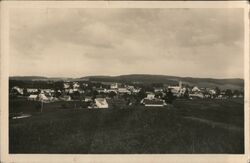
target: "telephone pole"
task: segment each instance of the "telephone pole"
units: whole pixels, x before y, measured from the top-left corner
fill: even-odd
[[[43,100],[41,100],[41,114],[43,110]]]

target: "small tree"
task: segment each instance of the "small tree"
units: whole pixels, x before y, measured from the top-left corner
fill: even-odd
[[[58,81],[54,83],[54,86],[55,90],[63,90],[64,86],[63,81]]]
[[[217,87],[215,88],[216,96],[219,96],[221,92],[219,88]]]
[[[54,96],[57,98],[61,96],[63,94],[58,90],[56,90]]]
[[[27,89],[28,88],[24,88],[23,90],[23,94],[24,96],[28,96],[29,95]]]
[[[156,98],[162,98],[163,97],[163,93],[161,92],[156,92],[155,95]]]
[[[116,95],[117,94],[113,91],[109,92],[108,96],[111,98],[115,97]]]
[[[225,95],[230,98],[231,98],[233,94],[231,89],[227,89],[225,92]]]
[[[233,95],[239,96],[240,95],[240,91],[238,90],[234,90]]]
[[[77,100],[81,99],[80,98],[80,94],[79,91],[74,91],[73,94],[71,94],[72,99]]]
[[[92,92],[92,96],[94,100],[99,93],[95,90]]]
[[[142,100],[142,99],[146,97],[146,91],[142,88],[138,93],[136,97],[137,101],[138,102]]]
[[[173,102],[176,98],[173,94],[171,90],[172,89],[168,89],[166,93],[166,94],[165,98],[164,98],[166,102],[172,104]]]
[[[189,91],[187,87],[186,89],[183,96],[185,98],[189,98]]]

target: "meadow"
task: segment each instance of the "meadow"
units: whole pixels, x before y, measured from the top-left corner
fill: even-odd
[[[59,102],[44,104],[44,108],[42,114],[39,110],[39,103],[34,101],[10,100],[9,113],[20,112],[32,114],[32,117],[21,119],[9,119],[9,153],[32,153],[65,154],[189,154],[193,153],[198,154],[215,154],[219,153],[240,154],[244,153],[244,103],[243,99],[212,100],[212,99],[182,100],[178,99],[173,104],[163,108],[146,108],[143,106],[131,106],[126,109],[79,109],[81,105],[79,102],[67,102],[67,107],[61,108],[63,102]]]

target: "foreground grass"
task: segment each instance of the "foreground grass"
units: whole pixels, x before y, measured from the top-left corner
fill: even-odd
[[[9,132],[10,136],[9,145],[10,153],[94,153],[98,154],[107,153],[117,154],[136,153],[231,153],[244,153],[243,108],[243,102],[235,100],[221,101],[187,101],[176,101],[173,108],[150,108],[136,107],[128,109],[118,110],[104,110],[68,109],[64,110],[53,108],[53,111],[47,111],[43,113],[34,113],[32,117],[26,119],[10,120],[10,127]],[[210,122],[216,122],[223,124],[231,125],[239,129],[233,131],[229,128],[224,128],[219,125],[212,125],[187,118],[191,116],[205,119]]]

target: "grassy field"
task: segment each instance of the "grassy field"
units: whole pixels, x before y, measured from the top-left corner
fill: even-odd
[[[96,154],[137,154],[192,153],[224,153],[237,154],[244,153],[244,104],[243,99],[232,99],[228,100],[176,100],[173,105],[165,108],[145,108],[142,106],[134,106],[127,109],[94,109],[90,110],[86,109],[74,109],[81,105],[72,101],[65,110],[61,108],[62,102],[45,104],[42,114],[36,108],[38,102],[10,101],[10,112],[20,112],[32,114],[32,117],[23,119],[10,119],[9,138],[9,147],[10,153],[60,153],[85,154],[89,153]]]

